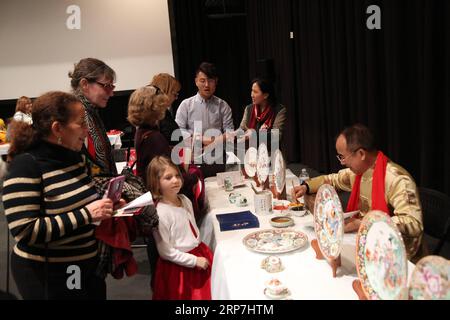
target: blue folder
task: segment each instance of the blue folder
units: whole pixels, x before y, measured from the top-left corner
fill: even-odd
[[[240,212],[223,214],[217,214],[216,216],[219,222],[221,231],[226,231],[242,229],[255,228],[259,228],[260,224],[258,218],[249,211],[244,211]]]

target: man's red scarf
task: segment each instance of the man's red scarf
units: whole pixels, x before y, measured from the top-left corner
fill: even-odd
[[[273,124],[275,119],[275,115],[274,111],[272,107],[268,105],[267,106],[263,112],[261,112],[261,109],[259,105],[253,105],[252,108],[252,112],[250,116],[248,127],[250,129],[257,129],[257,124],[263,125],[264,124],[266,125],[268,129],[272,129]]]
[[[373,174],[372,185],[372,210],[380,210],[390,215],[385,198],[385,178],[386,170],[388,159],[380,150],[377,155],[375,166]],[[360,186],[362,174],[356,176],[355,180],[347,207],[347,212],[359,210],[359,204]]]

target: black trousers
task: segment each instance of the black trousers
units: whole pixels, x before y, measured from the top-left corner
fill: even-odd
[[[104,279],[100,278],[95,275],[98,259],[94,258],[77,262],[63,263],[48,263],[35,261],[23,258],[11,252],[11,266],[12,274],[21,295],[24,300],[40,300],[44,299],[57,300],[106,300],[106,284]],[[75,282],[73,281],[75,274],[80,276],[79,284],[79,288],[71,288]],[[72,265],[79,267],[79,273],[75,272],[68,267]]]

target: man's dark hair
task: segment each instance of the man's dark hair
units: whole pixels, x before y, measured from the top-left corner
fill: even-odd
[[[374,137],[372,133],[369,128],[363,125],[358,123],[344,129],[340,134],[344,136],[346,140],[347,146],[348,151],[355,151],[360,148],[361,148],[369,152],[372,152],[377,150],[375,143]]]
[[[197,76],[199,72],[203,72],[207,77],[213,79],[217,79],[218,77],[215,65],[211,63],[207,62],[202,62],[199,66],[196,72],[196,76]]]

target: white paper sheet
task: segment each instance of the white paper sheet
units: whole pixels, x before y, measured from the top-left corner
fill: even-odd
[[[135,210],[146,206],[151,205],[154,203],[152,197],[152,195],[150,191],[149,191],[137,198],[123,207],[115,211],[118,212],[112,216],[117,217],[131,216],[134,214],[132,213],[123,213],[131,210]]]

